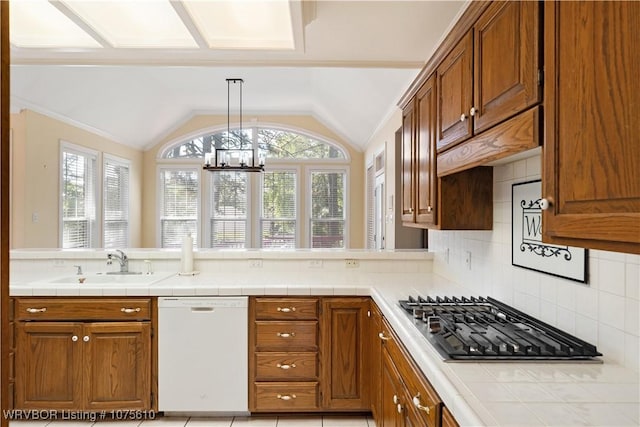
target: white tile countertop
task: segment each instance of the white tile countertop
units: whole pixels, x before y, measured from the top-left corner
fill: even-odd
[[[191,276],[180,276],[167,272],[165,278],[149,285],[121,286],[66,284],[43,284],[42,280],[32,282],[21,279],[22,274],[13,274],[10,292],[12,296],[125,296],[262,295],[371,295],[408,350],[461,426],[521,426],[525,425],[570,426],[576,425],[605,426],[636,426],[640,424],[640,392],[638,372],[607,362],[606,355],[602,364],[567,362],[557,363],[443,362],[440,356],[415,327],[396,302],[410,295],[477,295],[467,288],[453,283],[433,273],[421,271],[399,272],[369,272],[362,269],[297,269],[287,270],[267,269],[228,271],[224,267],[217,272],[210,271]]]

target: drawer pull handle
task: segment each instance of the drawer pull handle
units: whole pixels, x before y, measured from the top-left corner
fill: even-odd
[[[277,307],[277,311],[280,312],[287,313],[291,312],[295,312],[296,310],[296,308],[294,307]]]
[[[73,342],[77,342],[78,340],[78,336],[74,335],[75,336],[71,336],[73,337],[71,338]]]
[[[120,311],[124,313],[136,313],[141,311],[141,309],[140,307],[132,308],[128,308],[122,307]]]
[[[46,307],[38,308],[32,308],[30,307],[25,310],[29,313],[43,313],[47,311],[47,309]]]
[[[286,370],[293,368],[296,368],[296,366],[294,363],[290,364],[283,364],[277,363],[277,365],[276,366],[281,369]]]
[[[384,334],[384,332],[380,332],[378,335],[378,336],[381,340],[388,341],[386,340],[391,340],[391,337],[386,337]]]
[[[425,412],[428,414],[430,414],[430,408],[421,404],[420,395],[420,393],[419,393],[415,396],[414,396],[412,400],[414,405],[417,409]]]
[[[287,395],[283,395],[279,394],[278,393],[277,398],[282,400],[287,401],[294,399],[296,399],[297,396],[295,394]]]
[[[295,337],[295,332],[285,333],[278,332],[276,335],[283,338]]]

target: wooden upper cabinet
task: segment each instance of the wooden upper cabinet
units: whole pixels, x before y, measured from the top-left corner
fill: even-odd
[[[415,137],[414,130],[414,119],[415,103],[413,99],[403,110],[402,125],[401,155],[402,157],[400,174],[402,194],[401,219],[403,223],[411,223],[415,222],[415,187],[414,164],[415,154],[413,149]]]
[[[542,89],[539,83],[540,59],[540,14],[541,4],[535,1],[507,1],[492,3],[475,24],[473,29],[474,47],[474,92],[473,111],[474,133],[478,133],[540,102]]]
[[[551,205],[543,214],[543,241],[553,243],[635,253],[640,253],[640,121],[640,63],[638,51],[640,36],[637,26],[640,13],[640,2],[549,2],[545,4],[545,145],[543,153],[543,196]]]
[[[436,191],[436,145],[435,141],[436,133],[436,107],[437,103],[436,92],[436,79],[433,75],[423,85],[416,95],[416,128],[415,161],[415,173],[416,214],[415,219],[416,223],[436,224],[436,210],[437,206]]]
[[[441,151],[472,136],[472,122],[470,118],[470,110],[473,100],[473,33],[469,31],[444,59],[437,69],[438,105],[438,119],[437,150]]]

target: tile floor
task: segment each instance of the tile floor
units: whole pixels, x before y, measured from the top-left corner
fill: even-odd
[[[13,421],[9,422],[10,427],[104,427],[112,426],[123,427],[245,427],[376,427],[373,418],[361,416],[315,416],[311,415],[298,417],[287,416],[273,417],[225,417],[221,418],[175,417],[161,417],[155,420],[137,421],[115,421],[107,420],[94,422],[88,421]]]

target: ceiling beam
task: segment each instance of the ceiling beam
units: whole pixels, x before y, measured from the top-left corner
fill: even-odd
[[[203,49],[207,49],[210,47],[198,28],[194,21],[181,0],[171,0],[170,3],[195,41],[199,47]]]
[[[59,1],[53,0],[49,0],[49,3],[56,8],[79,27],[93,38],[105,48],[113,48],[114,46],[109,42],[97,31],[89,24],[85,21],[71,9],[63,3]]]

